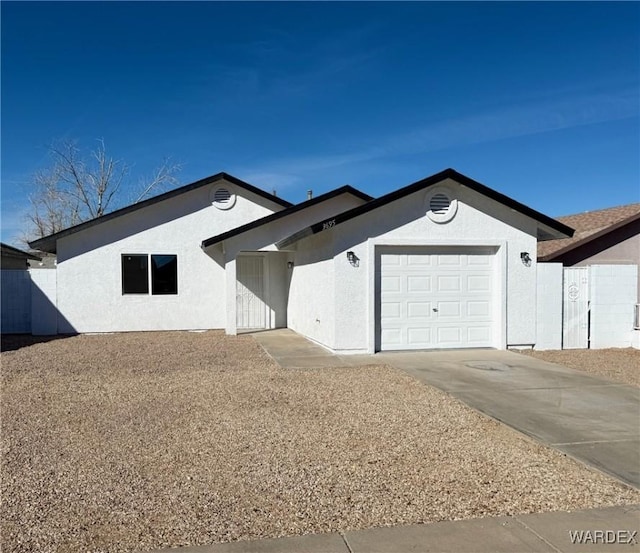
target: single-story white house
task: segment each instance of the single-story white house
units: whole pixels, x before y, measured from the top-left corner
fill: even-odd
[[[573,229],[453,170],[449,169],[374,199],[348,185],[295,205],[227,174],[221,173],[32,242],[32,248],[57,254],[58,333],[208,329],[225,329],[229,335],[248,330],[287,327],[341,354],[389,350],[479,347],[505,348],[534,346],[536,339],[536,253],[538,241],[571,237]]]

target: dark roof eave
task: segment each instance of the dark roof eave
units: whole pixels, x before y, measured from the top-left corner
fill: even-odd
[[[122,208],[104,215],[78,224],[53,234],[28,242],[31,248],[51,253],[56,253],[57,240],[64,237],[113,219],[165,200],[210,184],[223,180],[280,205],[285,208],[291,207],[293,204],[283,199],[262,190],[227,173],[221,172],[151,198]]]
[[[39,261],[41,260],[41,258],[33,254],[24,251],[4,243],[1,243],[1,247],[0,245],[2,255],[3,255],[17,259],[29,259]]]
[[[593,241],[603,237],[640,219],[640,212],[639,212],[599,231],[585,237],[554,252],[538,257],[538,261],[549,262],[554,260],[568,253]]]
[[[558,221],[504,195],[450,168],[443,171],[377,198],[363,205],[352,209],[325,220],[316,223],[278,242],[276,246],[281,249],[285,248],[305,237],[336,226],[346,221],[388,204],[394,201],[447,179],[451,179],[459,183],[539,222],[554,231],[567,237],[573,236],[574,230]]]
[[[266,216],[216,236],[204,240],[201,244],[201,248],[206,248],[222,242],[228,239],[236,236],[300,211],[343,194],[350,194],[367,202],[372,200],[372,197],[356,189],[349,185],[346,185],[311,199],[292,206],[286,209]]]

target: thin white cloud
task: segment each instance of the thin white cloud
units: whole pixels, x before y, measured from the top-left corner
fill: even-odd
[[[637,117],[640,113],[637,88],[628,88],[607,94],[603,93],[545,101],[518,106],[511,106],[474,115],[435,122],[416,129],[386,137],[381,143],[369,147],[345,149],[347,153],[303,156],[274,161],[261,167],[270,177],[271,186],[275,185],[277,177],[284,178],[279,186],[284,187],[297,183],[308,175],[377,160],[391,159],[395,156],[431,152],[467,145],[492,142],[514,138],[564,130],[582,126]],[[259,173],[246,167],[248,173]]]

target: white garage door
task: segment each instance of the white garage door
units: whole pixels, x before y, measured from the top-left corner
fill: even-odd
[[[426,253],[398,249],[388,253],[384,252],[379,255],[380,280],[379,323],[379,342],[381,350],[482,347],[494,347],[494,325],[493,292],[494,252],[484,249],[455,250]]]

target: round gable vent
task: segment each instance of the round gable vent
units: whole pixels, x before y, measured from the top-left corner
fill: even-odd
[[[213,205],[219,209],[224,210],[230,209],[234,205],[236,200],[236,196],[232,189],[226,186],[218,186],[213,189],[211,193],[211,201]]]
[[[427,209],[427,216],[433,221],[437,223],[445,223],[453,219],[457,211],[457,201],[448,189],[438,188],[429,192],[426,197]]]
[[[429,205],[430,211],[435,214],[440,215],[445,215],[448,211],[450,207],[451,201],[445,194],[441,193],[436,193],[431,199]]]

